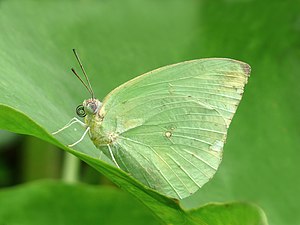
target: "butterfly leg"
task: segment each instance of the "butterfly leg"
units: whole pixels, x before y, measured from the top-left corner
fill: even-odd
[[[77,123],[78,123],[83,126],[86,126],[85,123],[84,123],[75,117],[71,119],[65,126],[58,130],[52,133],[52,135],[54,135],[64,130],[72,125],[72,124]]]
[[[69,145],[68,146],[68,147],[72,147],[76,145],[81,142],[84,138],[86,134],[87,134],[90,129],[90,127],[87,127],[87,128],[80,139],[74,143]]]
[[[107,144],[109,151],[113,161],[118,168],[120,169],[120,167],[116,161],[113,154],[109,144]]]

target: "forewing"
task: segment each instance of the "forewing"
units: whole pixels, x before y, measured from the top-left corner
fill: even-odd
[[[214,58],[190,61],[160,68],[136,78],[122,85],[113,91],[105,98],[101,113],[104,118],[102,127],[109,134],[116,134],[115,142],[110,146],[119,165],[133,176],[145,184],[168,196],[181,199],[190,195],[196,191],[214,175],[221,161],[223,146],[225,142],[228,127],[241,99],[244,87],[250,72],[249,65],[235,60]]]

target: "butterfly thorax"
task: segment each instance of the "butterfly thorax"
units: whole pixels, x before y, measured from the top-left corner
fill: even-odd
[[[104,118],[105,117],[101,116],[100,110],[102,106],[102,103],[97,99],[88,99],[83,102],[83,104],[86,114],[85,120],[85,124],[90,128],[89,133],[89,135],[94,144],[98,147],[98,146],[110,144],[112,141],[112,139],[108,133],[104,131],[102,124]]]
[[[103,118],[99,116],[98,112],[97,114],[91,115],[87,115],[85,118],[85,123],[90,129],[89,135],[94,144],[97,146],[109,144],[111,141],[108,137],[108,136],[104,131],[102,125]]]

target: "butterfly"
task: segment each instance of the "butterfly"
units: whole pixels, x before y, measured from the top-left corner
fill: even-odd
[[[91,94],[91,98],[83,101],[76,109],[77,115],[84,118],[84,123],[75,117],[65,126],[53,134],[58,133],[75,123],[79,123],[86,128],[81,138],[68,147],[76,145],[88,134],[94,145],[113,161],[115,165],[149,187],[169,197],[180,199],[190,196],[211,179],[217,170],[222,159],[223,146],[226,140],[227,131],[240,101],[251,70],[249,65],[240,61],[224,58],[212,58],[192,60],[162,67],[137,77],[121,85],[108,94],[102,102],[96,98],[88,78],[77,53],[72,49],[84,75],[86,82],[72,69],[74,73]]]

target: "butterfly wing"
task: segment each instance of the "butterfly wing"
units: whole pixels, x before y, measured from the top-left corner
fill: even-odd
[[[102,127],[107,134],[114,134],[115,140],[111,145],[111,149],[119,166],[146,185],[168,196],[181,199],[191,195],[212,178],[221,161],[223,146],[225,142],[228,128],[233,116],[242,97],[243,90],[250,72],[250,65],[230,59],[213,58],[189,61],[160,68],[140,76],[120,86],[114,90],[104,99],[100,114],[104,117]],[[106,147],[97,146],[108,155]]]

